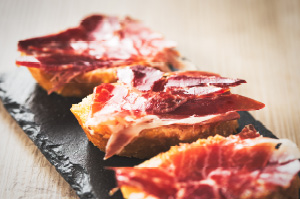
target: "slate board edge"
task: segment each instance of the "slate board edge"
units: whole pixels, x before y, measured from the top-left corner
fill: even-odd
[[[84,169],[80,165],[72,163],[69,159],[70,158],[58,153],[60,145],[56,145],[49,141],[46,136],[41,136],[40,131],[40,126],[34,122],[30,121],[26,121],[27,124],[24,124],[24,121],[21,121],[16,118],[16,114],[21,117],[26,113],[28,116],[28,113],[32,114],[30,110],[26,109],[25,107],[14,102],[9,102],[9,99],[5,96],[6,92],[0,88],[0,98],[2,102],[4,107],[7,111],[31,140],[33,141],[40,151],[46,158],[55,168],[57,171],[70,185],[73,188],[80,199],[96,199],[91,186],[89,185],[89,181],[90,177]],[[78,178],[78,171],[80,171],[81,179]],[[0,77],[0,83],[3,81]]]

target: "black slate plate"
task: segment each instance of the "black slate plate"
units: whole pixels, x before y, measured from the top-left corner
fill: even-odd
[[[81,101],[81,99],[75,98],[65,98],[55,94],[49,95],[37,85],[29,73],[26,68],[18,68],[16,71],[0,76],[0,97],[6,109],[49,161],[76,192],[81,199],[85,199],[90,198],[95,199],[116,198],[122,198],[121,193],[118,192],[110,198],[108,194],[111,189],[115,187],[114,172],[105,169],[106,166],[132,166],[142,162],[144,160],[120,157],[113,157],[105,161],[103,160],[104,154],[89,142],[75,118],[70,111],[71,105]],[[256,120],[247,112],[240,112],[241,117],[239,121],[240,126],[238,132],[247,124],[254,124],[255,128],[264,136],[276,138],[273,134],[264,127],[262,123]]]

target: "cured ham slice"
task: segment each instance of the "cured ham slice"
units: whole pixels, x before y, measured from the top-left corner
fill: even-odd
[[[244,80],[237,79],[233,79],[215,76],[206,76],[194,77],[183,75],[179,75],[177,74],[176,76],[172,76],[168,78],[168,83],[167,81],[166,87],[187,87],[211,85],[214,86],[221,87],[236,86],[241,84],[242,83],[246,83],[246,81]]]
[[[131,65],[134,64],[142,64],[156,67],[163,71],[169,71],[168,63],[176,67],[180,65],[178,60],[179,54],[175,49],[176,43],[172,41],[165,40],[161,34],[153,31],[138,21],[127,17],[123,19],[114,16],[96,15],[92,15],[82,20],[79,26],[65,30],[59,33],[55,34],[23,40],[18,42],[18,50],[22,53],[22,57],[17,60],[15,64],[31,68],[37,68],[51,74],[55,73],[55,77],[50,80],[54,85],[52,90],[55,91],[78,76],[97,69],[104,69]]]
[[[85,56],[97,59],[102,58],[109,58],[122,59],[134,57],[136,58],[144,56],[150,58],[152,58],[166,48],[175,48],[176,42],[164,40],[162,35],[153,31],[138,21],[130,18],[120,19],[113,16],[97,15],[93,15],[82,20],[81,24],[77,27],[68,29],[62,32],[56,34],[19,41],[18,50],[27,54],[28,55],[57,55],[57,54]]]
[[[290,141],[285,139],[276,139],[261,137],[252,126],[246,126],[240,134],[236,135],[232,135],[226,138],[218,135],[207,139],[201,139],[191,144],[184,144],[172,147],[170,151],[161,154],[135,167],[119,167],[111,168],[115,171],[118,184],[126,194],[127,198],[131,199],[134,196],[141,196],[135,198],[170,199],[185,199],[189,198],[198,199],[249,199],[251,198],[260,199],[283,198],[298,199],[298,192],[299,186],[294,186],[296,182],[297,174],[300,170],[300,152],[296,145]]]
[[[264,104],[255,100],[238,95],[230,93],[229,86],[236,86],[245,82],[244,80],[227,78],[203,72],[191,72],[177,73],[179,72],[164,74],[157,69],[141,66],[133,66],[118,70],[119,82],[114,84],[103,84],[95,88],[89,116],[85,125],[88,127],[96,128],[102,125],[109,125],[108,127],[112,133],[106,147],[106,158],[118,153],[140,133],[144,129],[149,129],[167,125],[178,124],[188,125],[199,124],[209,124],[218,121],[224,121],[236,119],[238,118],[236,111],[242,111],[257,110],[263,108]]]

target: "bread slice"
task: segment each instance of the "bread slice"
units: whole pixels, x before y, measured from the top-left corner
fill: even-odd
[[[117,81],[117,70],[131,65],[121,65],[122,66],[118,66],[109,68],[100,68],[80,74],[71,79],[70,81],[61,83],[58,89],[55,89],[56,83],[57,74],[64,72],[56,71],[48,71],[43,69],[32,67],[27,67],[33,77],[43,89],[50,93],[54,92],[65,97],[85,97],[93,92],[94,87],[98,86],[102,83],[113,83]],[[132,65],[140,64],[146,67],[153,67],[158,69],[164,72],[170,72],[171,70],[170,66],[178,69],[182,69],[186,70],[191,68],[194,69],[196,68],[188,62],[180,59],[179,54],[175,49],[166,49],[163,54],[169,55],[166,62],[164,62],[163,58],[160,54],[154,59],[153,63],[137,62]],[[22,55],[25,56],[24,52]]]
[[[165,73],[153,68],[139,65],[128,67],[118,70],[117,74],[119,82],[103,84],[95,87],[93,94],[84,99],[81,103],[72,106],[71,110],[77,119],[90,140],[105,153],[105,159],[106,159],[116,154],[129,157],[146,158],[154,156],[160,152],[168,150],[172,146],[181,143],[192,142],[200,138],[205,138],[212,135],[219,134],[225,136],[235,133],[238,126],[237,120],[239,117],[238,111],[258,110],[266,106],[262,103],[252,99],[231,93],[229,87],[238,86],[246,80],[225,78],[218,75],[202,71],[186,71]]]
[[[211,186],[221,186],[217,183],[227,182],[225,184],[226,189],[222,190],[225,198],[254,199],[299,199],[300,178],[297,174],[300,169],[300,162],[297,163],[300,153],[295,144],[288,140],[282,139],[283,140],[259,137],[254,137],[258,140],[253,142],[250,138],[245,142],[237,136],[227,138],[218,135],[205,139],[200,139],[191,144],[184,144],[180,146],[174,146],[168,151],[160,154],[138,165],[132,169],[131,167],[115,167],[111,169],[116,171],[117,180],[120,188],[125,199],[157,199],[157,197],[143,191],[141,187],[150,190],[155,190],[157,194],[161,190],[171,182],[176,183],[184,183],[183,179],[187,179],[187,183],[192,183],[189,185],[197,185],[197,183],[201,183],[196,176],[205,176],[204,183],[208,183]],[[224,158],[229,160],[234,157],[235,162],[240,161],[244,163],[236,163],[236,165],[250,165],[249,170],[249,174],[244,174],[248,171],[243,167],[229,166],[224,169],[236,171],[235,168],[242,168],[240,172],[233,174],[228,173],[228,171],[220,172],[220,167],[214,167],[206,162],[211,161],[213,165],[216,160],[212,159],[217,151],[214,148],[208,149],[205,146],[212,144],[213,146],[224,143],[224,141],[237,147],[227,153],[222,153],[230,156]],[[174,177],[181,179],[173,182],[170,178],[149,169],[161,168],[160,171],[173,173],[170,176],[177,174],[185,177]],[[256,158],[262,158],[258,162],[267,161],[268,168],[253,165],[251,161],[256,162]],[[282,151],[278,152],[274,146],[278,146],[278,142],[282,144]],[[241,191],[239,184],[246,183],[246,190]],[[206,175],[202,173],[208,171],[204,168],[212,169],[213,175],[207,173]],[[272,158],[268,155],[260,155],[265,153],[263,152],[271,150]],[[252,149],[257,151],[258,156],[250,154]],[[148,187],[157,182],[157,187],[153,189]],[[180,185],[183,189],[179,188],[181,195],[186,186]],[[225,144],[226,148],[219,148],[219,150],[227,150],[229,145]],[[221,177],[211,177],[214,175],[224,175],[224,179]],[[242,193],[238,197],[233,193],[238,189],[237,193]],[[239,157],[245,152],[249,154],[245,157]],[[246,178],[253,175],[254,182],[251,182],[251,178]],[[243,178],[248,179],[244,182],[239,181]],[[199,170],[193,170],[196,164]],[[199,152],[200,159],[195,158]],[[234,181],[227,181],[227,176],[231,176],[228,178]],[[229,193],[225,191],[227,189],[232,189]],[[249,144],[251,150],[250,151],[247,144]],[[234,178],[230,175],[237,175]],[[177,170],[179,166],[182,170]],[[193,193],[203,193],[197,191]],[[206,194],[203,198],[208,198]],[[253,171],[254,166],[257,170]],[[269,147],[268,149],[261,147]],[[250,163],[246,162],[250,159]],[[238,152],[234,151],[237,148]],[[217,180],[222,179],[222,182]]]
[[[218,134],[225,136],[235,133],[238,126],[237,120],[233,120],[229,121],[225,121],[209,124],[199,125],[183,125],[175,124],[167,126],[162,126],[157,128],[147,129],[143,130],[138,136],[121,151],[118,155],[123,156],[140,158],[142,159],[152,157],[157,154],[161,152],[166,151],[172,146],[177,145],[180,143],[189,143],[194,141],[200,138],[204,138]],[[93,96],[94,95],[90,95],[85,98],[78,104],[73,104],[71,110],[77,119],[80,125],[81,125],[89,140],[102,151],[105,152],[105,148],[110,137],[112,133],[107,127],[108,126],[102,125],[97,127],[90,127],[88,128],[85,124],[87,120]]]
[[[66,29],[57,33],[43,36],[26,39],[18,42],[18,50],[22,56],[15,61],[17,65],[27,67],[33,76],[37,81],[49,94],[55,92],[63,96],[84,97],[92,93],[93,88],[101,83],[116,82],[116,69],[130,65],[142,65],[157,68],[164,72],[169,72],[171,68],[182,69],[179,52],[176,49],[176,42],[172,41],[166,40],[163,35],[153,31],[142,23],[129,17],[120,18],[116,16],[109,16],[101,14],[95,14],[85,18],[75,27]]]

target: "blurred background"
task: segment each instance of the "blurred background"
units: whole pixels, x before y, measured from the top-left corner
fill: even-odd
[[[248,83],[233,89],[233,92],[241,94],[263,102],[267,105],[265,109],[251,113],[278,137],[291,139],[300,146],[300,135],[298,128],[300,120],[300,11],[300,0],[212,0],[208,1],[200,0],[153,0],[149,1],[133,0],[50,0],[34,0],[10,1],[0,0],[0,73],[13,71],[16,67],[14,62],[17,55],[17,41],[23,39],[53,33],[78,25],[81,19],[93,13],[100,13],[121,16],[129,16],[142,21],[154,30],[163,33],[167,39],[177,41],[179,50],[182,56],[187,58],[196,65],[197,69],[219,73],[223,76],[244,78]],[[0,198],[78,198],[69,186],[56,172],[5,111],[1,103],[0,129],[2,138],[0,142]]]

